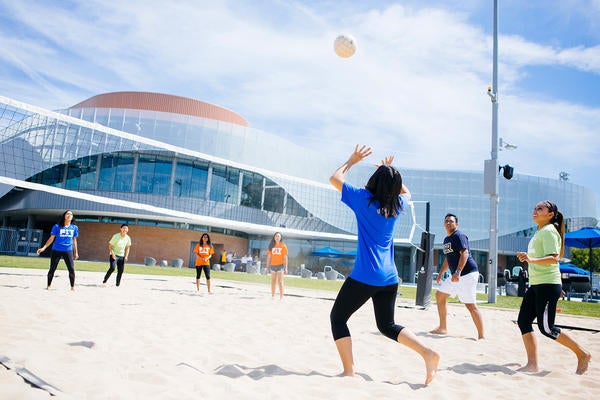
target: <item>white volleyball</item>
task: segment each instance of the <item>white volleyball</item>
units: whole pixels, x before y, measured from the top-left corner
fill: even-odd
[[[356,51],[356,40],[352,36],[345,34],[341,34],[335,39],[334,44],[334,50],[336,54],[340,57],[345,58],[351,57]]]

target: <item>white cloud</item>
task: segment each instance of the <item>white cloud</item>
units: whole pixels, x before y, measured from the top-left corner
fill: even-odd
[[[513,64],[517,67],[521,67],[533,65],[560,65],[594,73],[600,73],[600,45],[591,47],[578,46],[569,48],[561,49],[529,42],[523,38],[518,36],[507,36],[501,38],[499,46],[502,48],[502,54],[504,61]]]
[[[5,94],[24,101],[23,93],[35,93],[32,103],[53,108],[69,106],[97,93],[121,90],[155,91],[187,96],[225,106],[243,115],[252,126],[319,147],[327,157],[344,157],[353,144],[366,142],[376,147],[375,159],[393,151],[400,165],[419,168],[480,169],[490,152],[491,106],[485,90],[491,82],[491,36],[468,19],[468,9],[481,7],[473,1],[459,13],[441,6],[422,7],[422,2],[382,3],[367,10],[367,5],[351,3],[344,7],[325,2],[328,8],[301,2],[272,1],[266,6],[242,1],[112,2],[99,1],[74,2],[70,8],[26,0],[19,2],[4,2],[11,19],[30,30],[20,36],[0,26],[1,61],[10,70],[20,70],[29,80],[15,82],[0,78]],[[518,150],[501,155],[518,165],[517,172],[556,177],[555,165],[548,165],[548,159],[564,159],[574,178],[600,192],[598,181],[578,171],[596,167],[600,145],[596,142],[599,109],[552,100],[543,101],[513,89],[500,99],[500,135],[519,146]],[[539,44],[518,35],[501,36],[501,88],[518,88],[525,67],[533,65],[557,65],[600,74],[600,47],[577,45],[566,48]],[[350,31],[359,41],[356,56],[343,60],[334,55],[331,42],[340,31]],[[580,155],[588,156],[580,163]]]

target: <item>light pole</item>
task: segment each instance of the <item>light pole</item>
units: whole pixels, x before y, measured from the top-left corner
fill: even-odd
[[[498,81],[497,77],[498,63],[498,0],[494,0],[493,23],[493,76],[492,87],[488,87],[488,94],[492,103],[492,130],[491,159],[485,161],[484,170],[484,193],[490,195],[490,221],[488,273],[488,303],[496,303],[497,273],[498,247],[498,238],[497,234],[498,224],[498,124]]]

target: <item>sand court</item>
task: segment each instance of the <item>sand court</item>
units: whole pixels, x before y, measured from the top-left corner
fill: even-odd
[[[46,270],[0,268],[0,362],[0,399],[42,399],[54,394],[57,398],[100,399],[186,399],[191,398],[234,399],[337,399],[403,396],[413,399],[428,398],[479,398],[512,399],[525,396],[577,399],[591,398],[600,391],[600,334],[582,331],[569,332],[593,354],[589,372],[583,376],[575,375],[576,359],[567,349],[538,335],[541,372],[536,374],[517,373],[516,369],[526,360],[518,329],[514,322],[518,311],[482,308],[487,340],[475,341],[476,332],[467,310],[463,305],[448,305],[449,336],[430,335],[428,331],[437,325],[436,309],[419,310],[399,299],[395,321],[408,327],[441,355],[440,368],[432,384],[424,387],[425,369],[419,355],[385,338],[377,331],[369,302],[350,319],[358,378],[339,378],[341,364],[330,333],[329,314],[336,293],[288,287],[288,295],[283,301],[271,299],[270,286],[213,280],[214,295],[209,295],[203,285],[197,293],[194,278],[135,275],[124,274],[121,286],[101,288],[103,273],[77,272],[76,291],[70,292],[67,271],[58,270],[51,291],[45,291]],[[600,329],[599,319],[559,315],[558,324]],[[32,387],[23,377],[43,388]]]

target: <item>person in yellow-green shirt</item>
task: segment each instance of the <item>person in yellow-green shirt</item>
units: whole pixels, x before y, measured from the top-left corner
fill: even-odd
[[[113,235],[110,240],[108,245],[109,251],[109,268],[104,277],[102,286],[105,287],[108,280],[114,271],[116,266],[117,269],[116,286],[120,286],[121,279],[124,271],[125,262],[128,261],[128,257],[131,245],[131,239],[128,234],[128,224],[125,223],[120,226],[120,232]]]
[[[538,225],[538,229],[529,242],[527,252],[518,252],[517,256],[520,261],[528,263],[529,280],[530,286],[523,298],[518,317],[518,323],[527,356],[527,364],[518,370],[524,372],[538,372],[537,341],[533,331],[532,323],[537,317],[537,324],[541,333],[573,351],[577,357],[578,361],[576,373],[581,375],[587,371],[591,358],[591,354],[577,343],[570,335],[555,326],[556,306],[562,290],[561,276],[559,266],[559,259],[564,255],[564,217],[555,204],[549,201],[541,201],[534,207],[532,215],[533,222]]]

